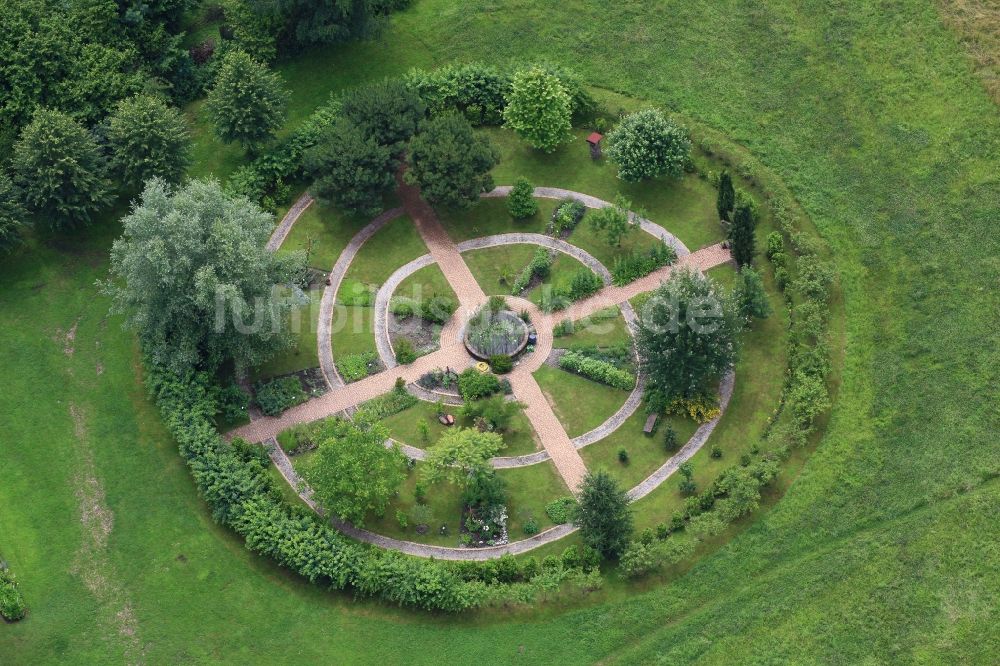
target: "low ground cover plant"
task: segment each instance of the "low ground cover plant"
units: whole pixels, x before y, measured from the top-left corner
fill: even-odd
[[[272,416],[279,414],[288,409],[305,401],[307,397],[297,376],[293,375],[259,383],[254,387],[255,397],[257,403],[265,415]]]

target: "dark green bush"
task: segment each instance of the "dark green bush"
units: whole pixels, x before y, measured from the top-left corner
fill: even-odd
[[[287,376],[267,382],[258,383],[254,388],[256,401],[265,415],[276,416],[291,407],[306,401],[307,397],[297,376]]]
[[[511,356],[505,354],[503,355],[490,356],[489,363],[494,373],[499,374],[505,374],[509,372],[513,369],[513,361]]]
[[[601,383],[624,390],[630,390],[634,388],[636,379],[634,375],[607,362],[588,357],[578,352],[568,351],[557,360],[559,367]]]
[[[661,267],[673,264],[677,257],[675,249],[663,242],[661,244],[645,252],[631,252],[627,255],[617,257],[611,270],[613,283],[617,286],[623,286],[656,270]]]
[[[574,301],[583,299],[592,295],[598,291],[603,287],[603,283],[598,275],[587,268],[580,268],[574,275],[571,281],[569,294],[569,298]]]
[[[395,351],[396,361],[402,365],[406,365],[412,363],[417,359],[417,355],[412,344],[408,338],[398,338],[395,343]]]
[[[458,384],[459,393],[464,400],[479,400],[501,391],[499,379],[494,375],[490,373],[482,373],[474,368],[468,368],[459,375]]]
[[[557,524],[562,524],[570,522],[573,518],[577,503],[576,497],[568,496],[554,500],[546,505],[545,509],[546,513],[553,522]]]

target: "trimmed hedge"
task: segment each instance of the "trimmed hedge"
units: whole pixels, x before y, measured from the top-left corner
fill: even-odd
[[[636,379],[634,375],[607,362],[589,357],[581,353],[573,351],[568,351],[559,358],[558,363],[559,367],[587,378],[623,390],[630,390],[634,388]]]

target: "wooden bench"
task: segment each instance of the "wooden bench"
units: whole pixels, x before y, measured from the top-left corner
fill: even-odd
[[[656,424],[658,419],[658,414],[653,413],[649,415],[646,420],[643,431],[645,435],[650,436],[653,434],[656,428]]]

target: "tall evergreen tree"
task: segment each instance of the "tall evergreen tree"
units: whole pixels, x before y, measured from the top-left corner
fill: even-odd
[[[739,266],[751,264],[755,253],[755,231],[758,215],[755,204],[750,197],[741,191],[736,198],[732,220],[729,230],[729,237],[733,257]]]
[[[365,85],[352,91],[343,98],[342,114],[360,128],[366,136],[375,140],[378,144],[388,147],[393,155],[400,153],[405,145],[416,132],[419,124],[425,115],[426,107],[421,98],[400,80],[386,80]]]
[[[61,111],[40,108],[23,131],[15,147],[12,164],[15,182],[21,187],[25,203],[54,229],[89,222],[92,215],[110,203],[111,195],[106,161],[91,133],[80,124]]]
[[[526,177],[521,177],[516,180],[514,185],[508,195],[507,200],[507,206],[509,214],[516,219],[524,219],[534,215],[538,212],[539,205],[533,194],[535,188]]]
[[[380,144],[349,120],[343,118],[322,131],[315,146],[308,150],[304,158],[304,167],[315,177],[310,192],[319,199],[332,202],[351,213],[370,216],[381,211],[383,194],[394,186],[395,161],[389,147]]]
[[[633,519],[627,494],[610,474],[603,469],[596,472],[588,472],[583,482],[574,521],[579,528],[584,542],[605,557],[617,557],[627,548],[633,528]]]
[[[772,310],[765,291],[763,281],[758,271],[749,265],[744,265],[741,269],[739,275],[739,281],[734,292],[738,307],[742,316],[748,321],[752,319],[764,319],[770,316]]]
[[[5,173],[0,172],[0,252],[8,251],[21,242],[20,229],[27,224],[27,214],[20,202],[21,194]]]
[[[153,176],[158,176],[169,182],[177,182],[182,177],[190,159],[191,138],[186,123],[177,109],[168,106],[161,100],[150,95],[138,95],[119,102],[110,118],[108,140],[112,150],[112,162],[118,174],[127,185],[137,187]]]
[[[731,221],[731,215],[735,202],[735,192],[731,176],[728,171],[724,170],[720,176],[718,188],[717,203],[717,209],[720,220]]]
[[[499,162],[499,151],[487,137],[475,133],[467,120],[456,113],[445,113],[424,122],[419,133],[410,143],[410,168],[406,175],[407,181],[420,186],[424,198],[432,204],[453,207],[469,207],[478,201],[480,193],[493,188],[493,182],[489,172]]]
[[[284,120],[284,109],[288,94],[279,76],[244,52],[234,49],[226,53],[219,68],[214,85],[207,97],[206,109],[213,121],[217,135],[225,142],[238,142],[251,152],[255,151],[265,142],[271,139]]]

